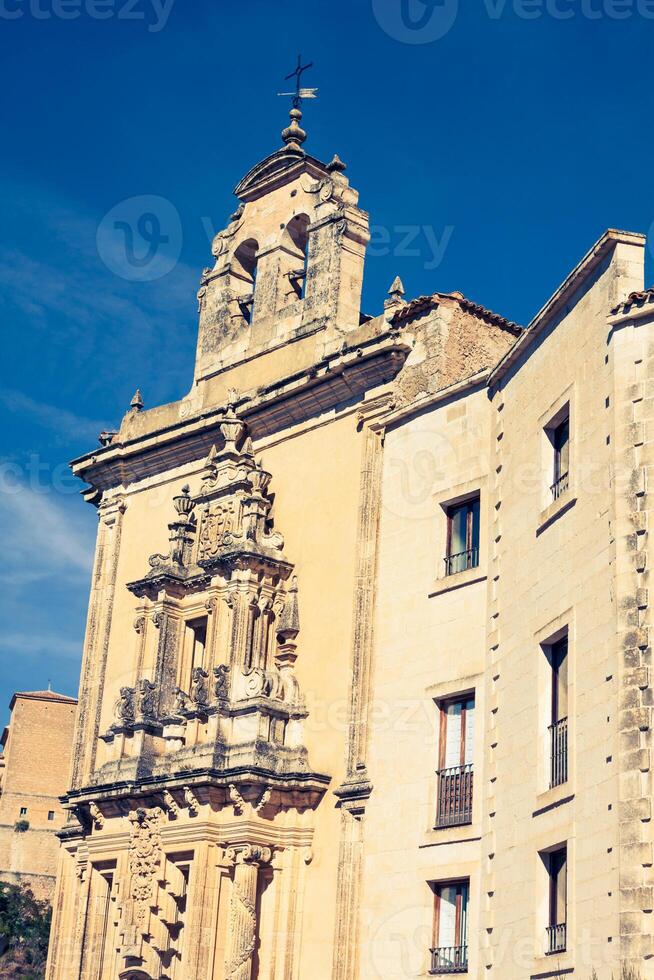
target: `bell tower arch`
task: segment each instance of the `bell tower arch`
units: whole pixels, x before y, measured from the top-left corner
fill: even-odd
[[[336,155],[327,165],[302,149],[308,135],[301,127],[302,111],[295,106],[290,113],[290,124],[282,132],[283,147],[252,168],[234,190],[240,204],[226,227],[215,236],[211,250],[216,264],[203,272],[199,294],[199,330],[195,374],[196,383],[290,342],[313,336],[312,354],[318,358],[342,346],[344,336],[359,326],[365,250],[370,237],[368,215],[358,207],[358,193],[349,184],[342,161]]]

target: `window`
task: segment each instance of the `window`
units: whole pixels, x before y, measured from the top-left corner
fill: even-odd
[[[48,811],[48,815],[47,817],[48,821],[54,821],[55,815],[55,811]]]
[[[207,633],[208,619],[205,617],[200,619],[186,622],[188,642],[190,671],[189,672],[189,677],[192,681],[194,669],[204,667]]]
[[[27,816],[28,811],[28,807],[21,807],[20,810],[20,816],[23,817]]]
[[[435,898],[434,911],[433,947],[431,951],[431,968],[430,973],[434,975],[467,973],[468,964],[468,923],[469,881],[437,883],[433,885]]]
[[[544,854],[543,857],[548,875],[548,920],[546,946],[546,953],[549,955],[566,951],[567,927],[567,846]]]
[[[564,637],[551,644],[547,651],[550,667],[551,681],[551,716],[549,729],[550,741],[550,788],[567,782],[568,776],[568,638],[566,634]]]
[[[460,504],[447,507],[447,545],[445,563],[445,575],[451,575],[479,565],[480,509],[480,497],[476,496]]]
[[[438,798],[436,824],[438,828],[468,824],[472,819],[474,727],[475,705],[474,695],[442,702],[440,708],[439,767],[437,772],[438,782]]]
[[[569,405],[566,405],[547,428],[546,433],[551,443],[553,455],[553,463],[551,492],[553,500],[557,500],[568,490],[569,484],[570,458],[570,442]]]

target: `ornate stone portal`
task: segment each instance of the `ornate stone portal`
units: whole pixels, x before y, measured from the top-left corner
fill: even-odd
[[[189,958],[208,955],[229,980],[250,980],[259,937],[258,909],[265,865],[269,876],[265,883],[279,911],[297,887],[302,861],[283,859],[284,852],[304,852],[313,836],[311,816],[330,779],[311,770],[302,733],[307,711],[295,673],[299,629],[298,582],[271,517],[270,474],[256,461],[246,425],[230,407],[218,425],[217,436],[193,492],[186,483],[173,500],[176,515],[169,525],[169,550],[151,556],[147,574],[127,586],[139,604],[135,611],[136,654],[130,683],[121,685],[111,722],[100,737],[104,745],[90,783],[69,792],[69,803],[80,821],[65,833],[71,847],[84,831],[88,849],[101,849],[104,860],[90,864],[89,897],[96,905],[106,899],[102,930],[94,917],[86,922],[93,934],[93,956],[108,959],[108,976],[180,979],[190,976]],[[212,927],[223,947],[199,951],[197,923],[188,922],[186,895],[203,881],[208,894],[221,893]],[[82,977],[93,975],[86,951],[82,956]],[[103,838],[116,843],[105,848]]]

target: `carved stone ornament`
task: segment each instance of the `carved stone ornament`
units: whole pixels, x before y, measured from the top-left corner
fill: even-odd
[[[178,686],[175,690],[175,713],[183,713],[189,710],[190,706],[190,700],[189,695],[180,688]]]
[[[116,702],[114,712],[116,721],[120,725],[130,725],[134,723],[135,717],[135,688],[124,686],[120,690],[120,695]]]
[[[266,806],[269,802],[271,798],[272,794],[272,788],[269,786],[265,788],[259,801],[255,808],[255,812],[260,813]]]
[[[156,685],[147,679],[143,679],[139,681],[137,699],[137,719],[143,721],[155,721],[157,704]]]
[[[180,807],[175,800],[172,794],[169,790],[164,790],[163,795],[163,799],[171,819],[177,819],[181,811]]]
[[[139,808],[129,814],[131,829],[129,852],[129,870],[131,877],[130,895],[133,900],[136,921],[141,924],[146,918],[148,907],[153,897],[155,877],[160,866],[162,855],[160,828],[162,813],[161,808],[157,807],[151,809]]]
[[[207,682],[209,676],[207,671],[200,667],[195,667],[192,672],[192,681],[190,697],[194,707],[200,709],[207,707],[209,703],[209,690]]]
[[[215,696],[218,701],[225,701],[229,700],[229,682],[230,666],[223,664],[213,668],[214,678],[214,692]]]
[[[189,811],[189,816],[196,816],[199,812],[199,802],[189,786],[185,786],[183,790],[184,794],[184,798]]]
[[[268,846],[247,844],[245,845],[238,845],[227,848],[226,853],[226,857],[229,862],[235,864],[255,864],[257,865],[269,863],[272,857],[272,849]]]
[[[246,802],[235,784],[230,784],[229,789],[229,795],[234,807],[235,815],[239,816],[243,814],[246,806]]]
[[[332,199],[334,192],[334,185],[332,181],[326,178],[322,183],[319,195],[321,203],[327,203]]]
[[[94,824],[95,829],[101,830],[104,826],[104,816],[95,802],[91,802],[89,805],[89,812]]]

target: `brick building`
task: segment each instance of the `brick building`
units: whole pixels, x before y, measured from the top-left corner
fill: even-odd
[[[59,845],[56,834],[64,826],[66,814],[58,799],[68,789],[75,717],[77,703],[75,699],[51,691],[17,692],[10,702],[11,720],[1,736],[3,750],[0,767],[0,880],[28,884],[38,897],[50,898],[54,887]]]

